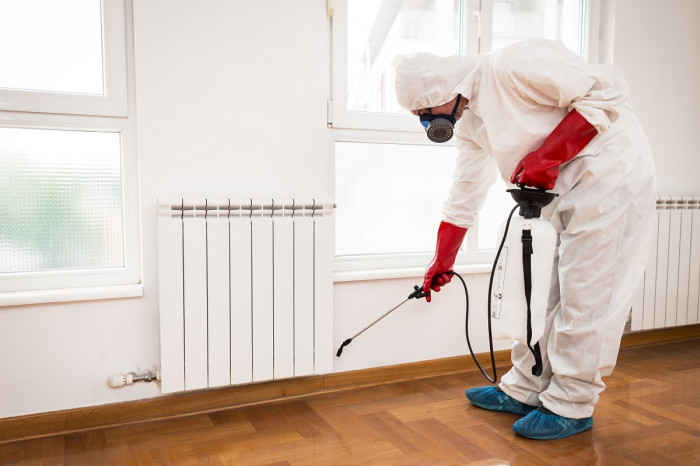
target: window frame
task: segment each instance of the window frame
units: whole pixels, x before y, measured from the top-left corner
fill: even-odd
[[[105,95],[72,94],[53,92],[0,89],[0,123],[1,127],[48,130],[85,131],[118,133],[120,141],[120,162],[121,170],[123,247],[124,267],[25,272],[0,274],[0,306],[24,304],[142,296],[139,194],[138,173],[134,88],[133,23],[125,19],[132,17],[133,5],[132,0],[102,0],[102,10]]]

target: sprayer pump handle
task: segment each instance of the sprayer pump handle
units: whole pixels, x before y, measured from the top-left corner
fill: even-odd
[[[415,298],[417,299],[425,297],[429,295],[429,293],[423,292],[423,286],[421,285],[416,285],[414,286],[414,290],[408,297],[408,299],[412,299]]]

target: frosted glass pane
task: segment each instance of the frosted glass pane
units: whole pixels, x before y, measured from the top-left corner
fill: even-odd
[[[515,42],[526,39],[537,38],[551,39],[560,41],[571,50],[582,55],[581,25],[582,21],[582,0],[494,0],[493,7],[493,25],[492,46],[494,50]]]
[[[0,6],[0,87],[5,88],[93,94],[103,94],[103,75],[101,2],[97,0],[71,0],[67,1],[45,0],[2,0]]]
[[[0,273],[115,267],[124,267],[120,133],[0,128]]]
[[[394,88],[395,68],[403,56],[420,52],[430,52],[442,55],[454,55],[459,53],[459,2],[454,0],[409,0],[397,1],[353,0],[348,2],[348,59],[347,90],[349,110],[394,113],[406,112],[397,105]]]
[[[448,194],[453,175],[455,152],[453,146],[413,145],[336,142],[336,255],[390,254],[434,251],[437,229],[442,216],[441,207]]]
[[[479,213],[478,222],[478,249],[496,249],[498,246],[498,230],[500,226],[507,218],[515,203],[511,195],[506,191],[509,189],[500,177],[498,181],[490,187],[485,205]],[[514,215],[518,215],[517,210]]]

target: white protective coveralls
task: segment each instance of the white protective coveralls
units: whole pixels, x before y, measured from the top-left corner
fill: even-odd
[[[444,221],[465,228],[472,226],[495,176],[494,161],[506,183],[521,158],[538,148],[568,112],[574,108],[599,132],[574,159],[562,165],[554,190],[559,195],[541,214],[555,226],[558,238],[544,332],[540,342],[544,371],[539,378],[530,373],[535,360],[527,346],[516,341],[512,348],[513,367],[499,382],[503,392],[528,405],[540,405],[561,416],[580,419],[591,416],[596,403],[605,386],[601,378],[612,373],[636,287],[643,274],[651,240],[656,191],[655,172],[650,146],[639,122],[627,103],[628,85],[613,66],[589,64],[557,41],[527,40],[484,55],[444,57],[423,53],[404,59],[397,70],[396,86],[399,103],[410,111],[439,106],[462,94],[470,103],[455,128],[457,159],[453,184],[443,208]]]

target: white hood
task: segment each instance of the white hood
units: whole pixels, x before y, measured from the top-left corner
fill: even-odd
[[[420,53],[403,58],[396,70],[396,93],[399,104],[410,111],[438,106],[450,101],[459,94],[470,100],[472,87],[478,66],[483,61],[483,55],[441,57],[433,54],[425,53]]]

